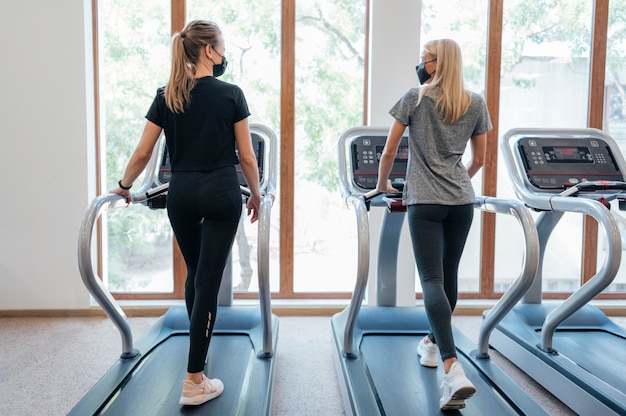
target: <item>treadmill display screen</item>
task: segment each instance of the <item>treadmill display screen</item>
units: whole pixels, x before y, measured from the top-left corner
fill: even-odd
[[[593,163],[593,157],[588,148],[580,146],[576,147],[570,146],[552,146],[543,148],[545,159],[548,163]]]
[[[409,152],[409,147],[404,145],[402,145],[398,147],[397,153],[395,159],[395,161],[404,162],[408,160]],[[377,159],[380,160],[380,156],[382,153],[384,146],[376,146]]]
[[[352,173],[352,177],[354,185],[362,190],[368,190],[375,189],[377,183],[378,171],[380,160],[387,138],[386,134],[377,135],[370,134],[368,135],[357,135],[352,138],[350,142],[350,154]],[[389,178],[394,183],[404,183],[406,175],[409,153],[408,137],[403,136],[400,141],[397,152],[395,156]]]
[[[594,137],[569,137],[524,137],[517,141],[517,147],[528,181],[536,188],[550,192],[561,191],[569,186],[586,181],[624,181],[624,177],[619,167],[618,161],[614,156],[611,145],[602,139]]]

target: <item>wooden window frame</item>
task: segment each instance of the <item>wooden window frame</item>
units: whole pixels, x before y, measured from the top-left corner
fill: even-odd
[[[272,293],[272,297],[278,299],[349,299],[352,293],[344,292],[294,292],[294,182],[295,90],[295,0],[282,0],[281,5],[281,58],[280,159],[279,163],[280,187],[280,263],[279,292]],[[492,117],[493,129],[487,135],[487,153],[483,177],[483,195],[496,196],[499,125],[500,83],[504,0],[489,0],[488,37],[485,82],[485,99]],[[603,128],[604,91],[609,5],[609,0],[593,0],[593,24],[591,46],[591,63],[587,126],[599,129]],[[503,294],[494,290],[494,267],[496,220],[495,214],[482,212],[482,221],[479,277],[479,292],[459,292],[460,299],[497,299]],[[589,217],[585,217],[584,226],[581,281],[586,282],[596,273],[597,259],[598,227],[596,221]],[[172,293],[114,294],[117,299],[182,299],[184,295],[184,281],[186,274],[183,258],[174,239],[174,289]],[[98,0],[92,0],[95,98],[97,193],[101,193],[100,182],[99,85],[98,56]],[[186,0],[171,0],[171,21],[172,33],[181,30],[186,20]],[[363,123],[367,124],[368,59],[365,64]],[[367,0],[366,11],[366,55],[369,48],[369,17],[371,0]],[[544,292],[545,299],[562,299],[571,294],[564,292]],[[600,294],[599,299],[624,299],[625,295],[621,292]],[[235,293],[235,299],[252,299],[258,297],[256,293]],[[102,252],[99,244],[98,253],[99,272],[102,272]],[[102,235],[99,223],[98,236]],[[417,293],[415,298],[421,298],[421,293]]]

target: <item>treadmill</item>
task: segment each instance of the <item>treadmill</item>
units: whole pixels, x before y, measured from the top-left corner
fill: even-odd
[[[118,361],[68,414],[77,416],[96,415],[265,415],[270,415],[278,323],[278,319],[271,311],[269,280],[269,244],[270,212],[274,197],[276,178],[276,137],[272,130],[262,124],[251,124],[250,129],[260,171],[262,197],[259,209],[258,234],[258,266],[259,306],[233,306],[232,301],[232,267],[227,266],[220,289],[218,312],[209,349],[205,371],[209,376],[221,378],[225,386],[224,392],[217,398],[198,406],[182,406],[178,402],[185,377],[189,342],[189,322],[185,306],[173,306],[134,345],[131,329],[124,313],[95,272],[92,263],[92,233],[102,212],[114,209],[122,209],[128,206],[123,198],[114,194],[101,195],[94,199],[85,212],[79,233],[78,256],[81,277],[88,290],[117,327],[122,338],[122,353]],[[153,209],[164,208],[169,179],[171,174],[165,142],[162,138],[156,146],[146,170],[144,182],[140,190],[132,195],[132,204],[141,204]],[[240,166],[237,165],[242,193],[242,204],[249,194]]]
[[[343,133],[338,142],[340,184],[344,198],[355,210],[358,234],[358,254],[356,283],[349,307],[331,317],[339,383],[342,389],[346,414],[363,416],[423,414],[432,415],[444,413],[439,406],[443,376],[443,364],[436,369],[421,367],[416,351],[417,344],[430,330],[424,307],[396,307],[396,269],[400,231],[405,217],[405,210],[398,195],[377,195],[375,190],[379,159],[387,137],[387,130],[373,127],[355,127]],[[530,211],[518,201],[484,197],[477,197],[475,207],[484,211],[511,215],[517,219],[524,232],[525,244],[525,258],[520,275],[510,289],[496,305],[481,326],[478,346],[474,344],[457,329],[453,328],[458,357],[468,377],[477,386],[477,392],[458,413],[466,415],[548,415],[546,411],[538,404],[489,358],[488,342],[491,331],[499,321],[518,301],[532,284],[538,263],[537,235]],[[387,207],[381,224],[377,270],[376,306],[362,306],[369,273],[369,227],[368,212],[371,205]],[[403,184],[408,157],[408,139],[403,136],[390,177],[393,184]]]
[[[514,129],[504,134],[501,146],[516,194],[528,206],[540,212],[536,220],[540,246],[540,261],[537,277],[519,305],[498,325],[491,338],[492,346],[547,389],[578,414],[589,415],[626,415],[626,330],[613,323],[603,312],[588,303],[612,282],[619,268],[622,255],[622,241],[616,221],[609,209],[611,201],[617,200],[620,211],[624,209],[626,163],[615,141],[605,132],[595,129]],[[565,212],[579,213],[593,217],[603,229],[606,240],[606,255],[602,266],[593,277],[565,300],[556,304],[542,303],[542,270],[546,246],[551,233]],[[579,252],[562,261],[579,261]]]

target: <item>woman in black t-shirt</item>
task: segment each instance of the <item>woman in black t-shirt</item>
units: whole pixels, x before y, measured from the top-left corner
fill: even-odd
[[[197,20],[191,22],[172,38],[172,63],[170,77],[166,86],[159,89],[146,116],[147,120],[141,139],[129,162],[118,188],[110,191],[123,196],[130,202],[130,188],[147,164],[160,134],[164,130],[170,158],[172,175],[168,192],[167,206],[169,219],[187,266],[187,278],[185,288],[185,299],[190,321],[190,345],[187,368],[187,377],[184,381],[180,404],[197,405],[219,396],[224,387],[220,379],[209,379],[203,373],[217,310],[217,299],[222,276],[236,233],[242,209],[241,196],[235,165],[239,162],[251,193],[246,208],[253,222],[257,221],[260,199],[258,167],[252,144],[247,117],[250,115],[243,92],[237,86],[220,81],[216,78],[224,72],[226,65],[224,40],[218,26],[214,22]],[[239,161],[235,152],[235,145],[238,150]]]

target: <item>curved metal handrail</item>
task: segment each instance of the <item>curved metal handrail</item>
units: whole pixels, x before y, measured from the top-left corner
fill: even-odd
[[[167,191],[169,184],[165,184],[152,188],[156,172],[161,145],[160,141],[156,144],[146,169],[143,181],[137,192],[132,193],[130,205],[118,194],[104,194],[93,199],[84,213],[79,232],[78,245],[78,256],[79,270],[83,282],[89,292],[119,330],[122,342],[122,351],[121,358],[134,358],[140,352],[134,348],[132,332],[125,313],[104,285],[102,280],[94,270],[91,256],[92,252],[91,244],[94,229],[98,219],[104,211],[120,208],[125,208],[134,204],[145,204],[148,199]],[[260,184],[262,195],[259,209],[258,260],[259,297],[261,312],[261,321],[263,341],[263,350],[258,356],[269,357],[273,356],[271,314],[271,296],[269,282],[269,243],[271,206],[273,205],[277,174],[276,137],[272,129],[260,124],[250,124],[251,131],[260,132],[265,136],[269,145],[266,149],[265,160],[269,162],[265,170],[266,174]]]
[[[275,197],[277,177],[277,139],[273,130],[263,124],[252,123],[249,130],[261,132],[266,138],[269,145],[266,151],[264,177],[260,184],[260,188],[262,192],[261,202],[259,208],[259,217],[257,241],[258,282],[263,344],[263,349],[258,355],[264,359],[273,356],[273,348],[271,299],[269,265],[271,210]]]
[[[347,199],[351,203],[354,208],[356,213],[357,227],[358,253],[357,258],[357,272],[355,286],[349,307],[349,311],[344,331],[344,339],[343,354],[347,357],[356,357],[354,345],[354,331],[357,319],[363,300],[368,281],[370,245],[368,210],[367,210],[365,198],[354,196]]]
[[[376,195],[375,191],[363,193],[348,181],[352,174],[348,154],[348,146],[352,137],[359,135],[387,135],[387,130],[380,128],[356,127],[347,130],[340,136],[338,144],[340,190],[346,202],[350,202],[355,209],[358,233],[358,258],[356,282],[349,308],[344,330],[343,351],[344,356],[353,358],[357,356],[354,343],[354,334],[356,323],[362,304],[368,280],[369,266],[370,243],[369,238],[368,201]],[[538,236],[532,216],[526,207],[518,201],[512,200],[506,200],[482,196],[476,198],[475,206],[484,211],[512,215],[517,219],[524,231],[525,241],[525,259],[520,275],[512,286],[489,313],[483,322],[479,339],[479,351],[487,357],[489,335],[502,318],[511,310],[532,284],[537,271],[539,260]]]
[[[566,319],[591,300],[611,283],[615,277],[621,261],[621,239],[615,218],[611,215],[606,207],[594,200],[582,197],[573,198],[565,196],[578,190],[573,187],[559,195],[555,195],[554,190],[539,190],[532,185],[526,176],[524,164],[516,147],[519,137],[560,138],[564,136],[575,138],[598,138],[609,144],[611,148],[618,148],[617,144],[613,138],[603,131],[591,128],[571,129],[553,129],[519,128],[510,130],[502,137],[501,148],[506,164],[517,195],[522,200],[530,207],[546,211],[569,212],[574,212],[592,216],[605,229],[608,242],[607,256],[601,269],[587,282],[571,295],[548,315],[543,323],[540,349],[549,352],[555,352],[552,348],[553,337],[557,327]],[[620,152],[611,152],[622,172],[626,166],[626,162]],[[617,189],[609,194],[618,193],[622,190]]]
[[[270,286],[269,279],[269,260],[270,220],[271,208],[274,199],[273,195],[264,195],[261,200],[259,211],[258,240],[259,242],[257,247],[258,269],[259,298],[262,324],[263,340],[263,349],[259,356],[267,358],[273,355],[271,318],[272,319]]]
[[[607,254],[600,270],[589,280],[550,313],[546,318],[543,324],[541,334],[541,349],[548,352],[553,352],[552,343],[556,329],[562,322],[604,290],[614,279],[620,267],[622,254],[622,244],[621,237],[617,223],[615,219],[604,205],[594,200],[582,198],[574,198],[557,196],[551,198],[551,203],[554,210],[566,212],[576,212],[592,216],[604,228],[607,240]]]
[[[90,293],[117,327],[122,339],[122,353],[121,358],[133,358],[140,353],[133,347],[133,341],[132,332],[126,315],[111,294],[105,287],[101,279],[94,271],[91,258],[91,245],[93,230],[101,214],[105,211],[128,206],[124,198],[116,194],[110,194],[97,197],[92,201],[85,212],[81,223],[79,235],[78,254],[79,269],[83,282]]]
[[[130,205],[118,194],[104,194],[93,199],[85,210],[79,231],[78,246],[78,263],[82,281],[90,293],[115,325],[120,333],[122,341],[122,351],[121,358],[132,358],[140,354],[133,346],[132,332],[126,315],[110,293],[105,287],[102,280],[94,270],[91,257],[91,244],[93,231],[98,219],[104,211],[127,207]],[[159,151],[165,136],[161,135],[154,148],[147,165],[143,181],[138,190],[131,195],[131,203],[143,204],[150,196],[146,194],[152,185],[158,163]]]
[[[352,176],[351,168],[348,164],[347,151],[347,146],[351,138],[360,134],[375,135],[386,135],[387,130],[382,128],[375,128],[368,126],[361,126],[348,129],[341,134],[338,141],[338,169],[339,185],[342,196],[347,204],[349,203],[354,207],[356,216],[358,249],[357,258],[357,268],[355,286],[348,310],[348,314],[344,328],[343,349],[343,355],[352,358],[356,357],[354,341],[354,332],[357,318],[361,308],[367,286],[369,271],[370,241],[369,230],[368,201],[379,194],[375,191],[359,194],[354,192],[354,185],[347,179]]]
[[[528,209],[519,201],[480,196],[476,198],[475,207],[483,211],[510,215],[516,218],[523,231],[525,242],[524,261],[520,274],[513,284],[504,294],[483,320],[479,332],[477,358],[488,358],[489,338],[491,333],[508,312],[515,306],[532,285],[536,275],[539,263],[539,239],[533,218]]]

